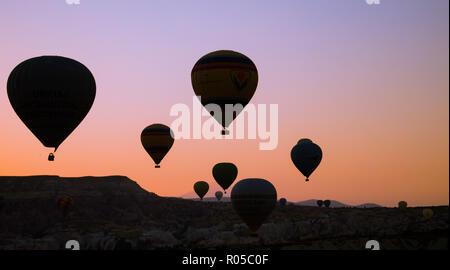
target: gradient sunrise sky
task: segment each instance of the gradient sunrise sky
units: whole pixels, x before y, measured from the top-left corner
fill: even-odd
[[[274,184],[280,197],[293,201],[312,199],[331,199],[350,204],[370,202],[392,207],[404,199],[412,206],[449,204],[449,0],[380,0],[380,5],[369,5],[363,0],[302,0],[290,1],[238,0],[216,1],[207,0],[173,1],[80,0],[80,5],[69,5],[63,0],[32,1],[10,0],[0,2],[0,175],[36,175],[85,176],[126,175],[147,190],[163,196],[180,196],[191,191],[194,182],[202,179],[213,185],[207,196],[212,196],[217,188],[211,173],[213,164],[226,161],[235,163],[239,169],[238,179],[253,177],[265,178]],[[142,147],[139,135],[147,125],[160,122],[168,125],[176,119],[168,114],[172,105],[182,103],[192,106],[191,70],[196,61],[207,52],[228,49],[244,53],[254,61],[260,74],[258,88],[251,102],[255,104],[279,104],[279,144],[274,151],[262,151],[258,149],[259,140],[177,140],[158,170]],[[91,70],[97,82],[97,95],[93,107],[83,122],[61,146],[56,153],[56,161],[50,164],[46,158],[51,149],[44,148],[14,113],[7,96],[6,83],[10,72],[20,62],[39,55],[60,55],[78,60]],[[324,154],[322,162],[308,183],[290,161],[290,150],[301,137],[311,139],[322,147]]]

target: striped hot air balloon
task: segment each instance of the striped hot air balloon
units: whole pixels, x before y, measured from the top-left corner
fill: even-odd
[[[216,104],[221,107],[222,115],[212,115],[218,123],[222,125],[224,129],[222,135],[228,134],[227,128],[240,112],[240,110],[226,118],[225,105],[228,104],[234,105],[241,104],[242,108],[246,106],[256,91],[258,80],[257,68],[250,58],[238,52],[227,50],[219,50],[207,54],[198,60],[194,66],[191,73],[192,86],[196,95],[200,97],[201,102],[204,106],[208,104]]]
[[[141,134],[141,141],[144,148],[151,157],[155,163],[155,168],[160,168],[160,164],[162,160],[166,155],[171,148],[174,142],[174,137],[173,133],[169,127],[165,125],[161,124],[152,124],[144,129]]]

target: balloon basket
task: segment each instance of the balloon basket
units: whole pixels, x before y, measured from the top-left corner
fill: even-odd
[[[160,168],[160,165],[155,165],[155,168]]]
[[[229,131],[224,129],[224,130],[221,131],[221,135],[229,135]]]

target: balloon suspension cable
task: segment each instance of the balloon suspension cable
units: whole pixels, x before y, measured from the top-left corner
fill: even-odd
[[[160,168],[160,165],[158,164],[154,166],[156,167],[154,168]]]

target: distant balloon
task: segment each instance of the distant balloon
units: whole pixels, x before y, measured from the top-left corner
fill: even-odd
[[[294,164],[301,173],[306,177],[306,181],[309,181],[309,177],[319,165],[321,161],[322,157],[322,151],[320,147],[312,142],[310,139],[302,139],[291,149],[291,158]]]
[[[276,205],[277,201],[277,193],[275,187],[267,180],[255,178],[248,178],[240,181],[234,186],[231,192],[231,201],[234,209],[241,218],[247,225],[253,234],[255,234],[265,220],[270,214]]]
[[[223,196],[223,193],[220,191],[216,191],[218,192],[215,192],[215,196],[219,202],[222,198]]]
[[[434,214],[432,209],[427,208],[422,210],[423,214],[423,215],[427,220],[432,218],[433,214]]]
[[[65,195],[60,197],[59,197],[57,201],[57,207],[58,209],[64,217],[68,214],[71,209],[73,205],[73,201],[71,197]]]
[[[331,202],[330,200],[326,200],[323,202],[325,206],[326,207],[328,208],[330,206]]]
[[[281,198],[279,201],[282,206],[285,206],[287,204],[287,200],[285,198]]]
[[[235,105],[240,103],[244,108],[249,102],[256,90],[258,81],[258,73],[255,65],[250,58],[238,52],[227,50],[219,50],[207,54],[198,60],[192,69],[191,76],[192,84],[195,94],[201,98],[201,102],[204,106],[208,104],[217,104],[222,109],[222,115],[212,115],[218,123],[222,125],[224,129],[222,135],[228,134],[227,128],[240,112],[238,111],[227,117],[225,113],[225,104]]]
[[[155,163],[155,168],[160,168],[160,164],[162,160],[166,155],[171,148],[174,142],[174,134],[168,126],[161,124],[152,124],[144,129],[141,134],[141,142],[144,148],[151,157]]]
[[[205,196],[209,189],[209,184],[207,182],[201,181],[199,181],[194,184],[194,190],[196,193],[200,198],[202,200],[204,196]]]
[[[321,200],[317,200],[317,202],[316,202],[319,207],[322,207],[323,203],[323,201]]]
[[[407,208],[407,202],[405,201],[400,201],[398,204],[398,208]]]
[[[94,101],[96,93],[96,84],[92,73],[82,64],[72,59],[58,56],[42,56],[25,60],[14,68],[9,76],[7,84],[7,91],[10,103],[18,116],[27,127],[45,147],[58,148],[67,137],[71,134],[87,115]],[[53,161],[55,156],[49,156],[48,160]]]
[[[226,189],[229,188],[236,178],[238,173],[238,170],[236,166],[232,163],[219,163],[214,166],[212,171],[213,175],[213,176],[216,181],[224,190],[224,191],[226,195]]]

